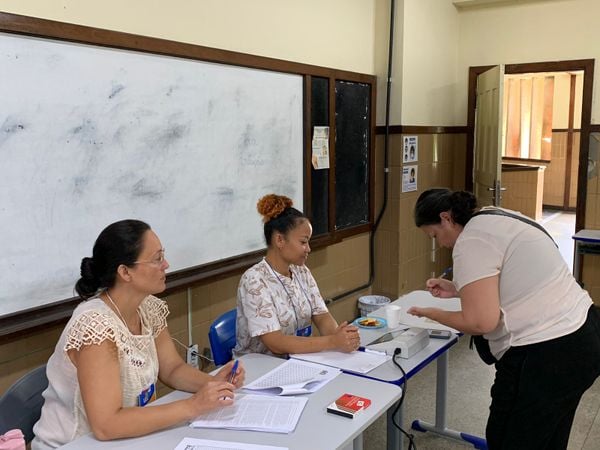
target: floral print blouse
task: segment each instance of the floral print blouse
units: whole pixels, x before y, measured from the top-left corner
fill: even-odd
[[[258,337],[264,334],[279,330],[286,335],[295,335],[297,330],[310,326],[312,321],[312,316],[327,313],[328,310],[310,271],[306,266],[291,265],[290,270],[292,274],[291,278],[278,274],[264,259],[245,272],[240,281],[237,294],[236,346],[233,352],[236,357],[248,353],[255,353],[272,354]]]

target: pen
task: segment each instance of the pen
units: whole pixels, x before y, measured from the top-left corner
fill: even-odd
[[[448,267],[440,274],[438,278],[442,279],[447,277],[452,271],[452,267]]]
[[[239,360],[236,360],[233,365],[231,371],[227,380],[229,383],[233,384],[233,381],[239,364]],[[222,400],[226,400],[227,397],[225,396],[220,399]]]
[[[239,360],[236,360],[234,363],[228,379],[228,382],[233,384],[233,381],[235,377],[239,363]]]

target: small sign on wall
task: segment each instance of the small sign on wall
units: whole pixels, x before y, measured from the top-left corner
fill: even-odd
[[[417,190],[418,180],[418,165],[407,166],[403,167],[402,176],[402,192],[411,192]]]
[[[407,163],[418,162],[418,136],[404,136],[403,141],[403,162]]]

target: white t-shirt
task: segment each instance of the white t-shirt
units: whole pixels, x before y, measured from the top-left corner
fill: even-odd
[[[240,281],[238,289],[237,300],[236,345],[233,352],[236,357],[248,353],[271,353],[261,341],[260,336],[267,333],[279,330],[285,335],[294,335],[297,330],[310,326],[312,321],[312,316],[327,313],[328,310],[310,271],[306,266],[290,265],[291,279],[275,272],[264,259],[245,272]]]
[[[501,317],[495,330],[485,335],[490,344],[490,350],[498,359],[512,346],[521,346],[546,341],[572,333],[583,325],[592,301],[587,292],[578,285],[552,240],[544,233],[533,226],[511,217],[492,215],[481,215],[472,218],[466,225],[456,241],[453,251],[454,284],[458,290],[470,283],[499,274],[499,286]],[[505,210],[514,214],[520,213]]]
[[[158,374],[158,357],[154,340],[167,325],[166,320],[168,309],[164,301],[149,295],[140,305],[138,309],[142,325],[142,335],[133,335],[114,311],[99,298],[92,298],[78,305],[61,335],[54,351],[47,364],[47,376],[50,384],[43,394],[45,400],[40,419],[34,426],[35,437],[32,443],[32,450],[51,449],[67,443],[91,431],[89,426],[78,383],[77,370],[66,352],[72,349],[79,350],[82,346],[99,344],[108,339],[116,344],[120,366],[123,407],[137,406],[137,396],[157,380]]]

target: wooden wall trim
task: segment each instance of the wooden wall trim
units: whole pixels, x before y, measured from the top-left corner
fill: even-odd
[[[590,124],[589,128],[589,132],[600,132],[600,124]]]
[[[426,126],[404,125],[391,125],[389,128],[389,134],[466,134],[468,130],[466,126]],[[386,126],[376,126],[376,135],[384,135]]]

